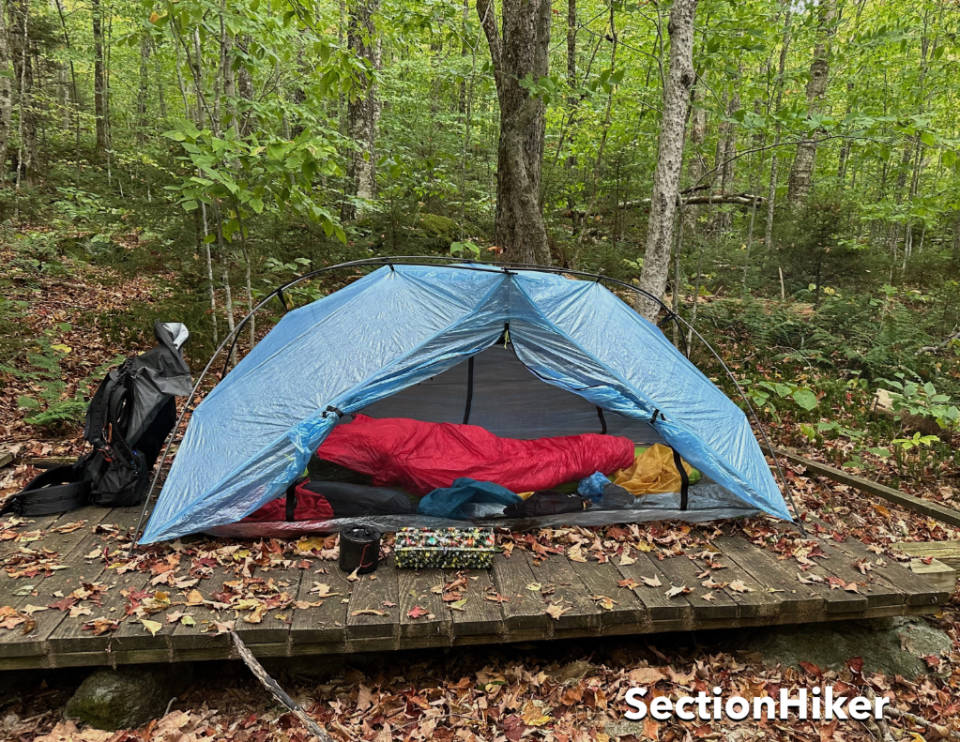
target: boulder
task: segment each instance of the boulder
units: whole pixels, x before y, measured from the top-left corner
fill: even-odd
[[[952,640],[947,634],[920,618],[899,617],[890,619],[869,620],[780,627],[757,633],[745,650],[760,653],[765,663],[798,666],[800,662],[809,662],[823,669],[840,669],[852,658],[863,658],[865,672],[879,672],[901,675],[906,678],[914,678],[932,671],[924,657],[938,656],[952,648]]]
[[[108,669],[97,670],[85,678],[66,705],[65,716],[98,729],[111,730],[134,728],[141,726],[150,720],[162,716],[176,689],[172,673],[164,669],[159,670],[143,667],[125,667],[116,670]]]

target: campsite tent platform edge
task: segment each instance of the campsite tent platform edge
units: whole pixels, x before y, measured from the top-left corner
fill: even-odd
[[[187,577],[197,548],[249,549],[253,542],[213,541],[205,538],[155,546],[142,568],[119,573],[98,555],[112,551],[115,566],[120,533],[132,533],[137,514],[133,508],[107,510],[90,507],[61,516],[29,520],[13,528],[26,538],[0,542],[0,563],[11,566],[22,547],[55,551],[62,568],[28,577],[0,576],[0,604],[18,609],[50,605],[84,584],[98,586],[99,605],[88,598],[78,602],[78,615],[51,607],[31,614],[33,623],[0,630],[0,670],[194,661],[235,658],[228,634],[216,632],[230,624],[256,656],[279,657],[413,649],[753,627],[933,613],[951,597],[946,586],[887,558],[883,563],[860,542],[820,541],[824,554],[799,580],[800,564],[748,542],[735,527],[721,526],[723,535],[711,540],[725,568],[712,573],[717,582],[740,582],[742,590],[704,588],[697,576],[706,567],[695,548],[666,560],[633,548],[626,560],[595,561],[579,562],[558,554],[536,561],[530,552],[515,548],[509,558],[498,553],[491,571],[468,571],[460,610],[452,609],[435,590],[457,578],[453,570],[397,570],[391,561],[356,581],[348,581],[334,562],[307,553],[274,567],[255,567],[251,574],[273,587],[268,591],[245,590],[244,596],[260,602],[286,595],[256,616],[250,603],[224,606],[224,584],[243,579],[244,558],[226,559],[192,573],[200,578],[177,587],[175,578]],[[155,597],[159,590],[170,605],[143,617],[160,625],[143,624],[137,614],[125,615],[132,596]],[[149,565],[180,558],[168,586]],[[117,628],[98,634],[92,624],[99,618],[118,621]],[[665,593],[671,586],[692,588],[690,592],[670,598]],[[874,567],[862,575],[855,564],[872,559]],[[833,587],[836,580],[856,585],[856,592]],[[193,624],[168,620],[179,613],[191,616]],[[556,619],[546,611],[559,605]],[[643,578],[661,584],[648,587]]]

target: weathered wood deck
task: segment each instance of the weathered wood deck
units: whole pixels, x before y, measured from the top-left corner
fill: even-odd
[[[280,554],[271,562],[262,548],[256,563],[247,558],[248,547],[222,543],[215,557],[201,552],[167,575],[165,564],[179,561],[177,545],[158,552],[150,568],[131,569],[123,557],[122,533],[136,521],[133,509],[86,509],[62,516],[34,519],[0,533],[0,631],[0,669],[35,668],[216,659],[233,656],[228,633],[216,633],[228,621],[258,656],[287,656],[385,650],[813,622],[931,612],[948,599],[950,591],[888,559],[881,560],[857,542],[819,544],[824,554],[800,577],[800,565],[733,535],[711,540],[718,555],[659,557],[634,548],[627,559],[579,562],[558,554],[536,562],[529,551],[514,549],[509,558],[498,553],[492,571],[397,571],[389,558],[374,574],[349,582],[334,561]],[[98,619],[119,624],[111,630],[97,634]],[[671,586],[693,588],[689,593],[668,597]],[[872,562],[865,575],[856,565]],[[149,612],[131,610],[152,602]],[[714,568],[705,576],[708,559]]]

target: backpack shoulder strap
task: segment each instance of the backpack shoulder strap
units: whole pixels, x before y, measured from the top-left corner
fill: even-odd
[[[33,517],[66,512],[77,509],[87,504],[90,485],[86,480],[79,461],[77,464],[57,467],[45,471],[29,482],[23,490],[8,499],[0,510],[0,514],[12,512],[22,516]]]

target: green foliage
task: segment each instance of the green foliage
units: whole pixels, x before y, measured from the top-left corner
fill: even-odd
[[[819,404],[816,394],[811,390],[795,384],[778,381],[759,380],[744,384],[747,395],[755,405],[775,413],[777,409],[776,405],[785,402],[790,403],[804,412],[812,412]]]
[[[326,235],[345,241],[345,233],[335,217],[316,198],[314,183],[318,177],[337,174],[339,170],[332,143],[315,129],[305,131],[293,140],[252,134],[242,137],[232,129],[220,137],[208,129],[198,129],[192,122],[184,121],[178,128],[165,132],[164,136],[180,144],[184,153],[182,161],[194,171],[178,184],[166,187],[175,194],[181,207],[188,212],[196,211],[201,203],[214,207],[222,215],[221,226],[224,238],[229,241],[236,236],[248,237],[246,222],[266,214],[297,214],[320,225]]]
[[[929,381],[922,383],[907,379],[905,374],[897,373],[898,380],[877,379],[887,389],[892,401],[894,410],[932,419],[942,428],[948,430],[960,429],[960,408],[952,404],[949,395],[938,393],[934,384]]]

